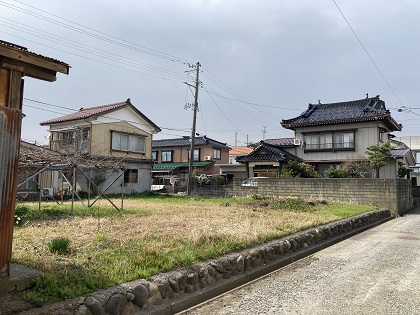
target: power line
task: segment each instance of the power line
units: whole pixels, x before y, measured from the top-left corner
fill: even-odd
[[[404,107],[403,103],[402,102],[397,95],[377,65],[372,58],[363,44],[354,30],[350,24],[342,11],[338,5],[335,0],[332,0],[349,27],[359,43],[374,66],[391,91],[402,106]]]
[[[25,38],[20,37],[16,35],[12,34],[2,31],[0,31],[0,33],[6,34],[18,38],[49,48],[69,54],[75,56],[82,58],[99,63],[129,71],[141,74],[146,75],[164,80],[171,81],[179,83],[183,83],[183,82],[169,78],[168,78],[161,76],[155,75],[140,71],[123,67],[105,62],[92,58],[81,55],[63,50],[56,47],[54,47],[36,42]]]
[[[215,101],[210,94],[208,94],[211,99],[214,103],[219,109],[226,119],[230,122],[232,126],[236,128],[236,130],[239,130],[235,124],[230,120],[220,107]],[[204,86],[204,90],[208,93],[207,89]],[[241,133],[244,137],[245,135]]]
[[[72,113],[78,112],[78,111],[71,108],[66,107],[35,100],[26,98],[23,98],[24,101],[28,101],[33,103],[40,104],[55,108],[63,109]],[[123,122],[138,125],[143,125],[138,122],[125,119],[120,119],[103,115],[101,115],[101,117],[112,120],[120,122]],[[23,104],[26,106],[24,107],[29,107],[47,112],[56,113],[62,115],[67,115],[70,113],[66,113],[55,111],[48,109],[42,108],[27,104]],[[189,130],[176,128],[164,127],[158,127],[161,129],[169,130],[174,131],[189,132]]]
[[[6,20],[7,24],[0,23],[1,25],[23,33],[50,41],[70,48],[77,49],[77,51],[83,51],[108,60],[115,61],[127,65],[143,69],[147,71],[170,76],[174,78],[182,79],[184,74],[158,67],[113,53],[88,45],[79,43],[75,41],[58,36],[49,32],[43,31],[35,27],[31,26],[0,16],[0,19]]]
[[[79,33],[110,43],[129,49],[174,62],[184,63],[189,61],[185,59],[181,58],[152,49],[114,36],[83,25],[59,16],[17,0],[12,0],[30,8],[31,8],[64,21],[71,23],[71,24],[64,23],[62,22],[23,8],[4,1],[0,1],[0,5],[1,5],[20,12],[40,19],[48,22]],[[76,25],[77,27],[70,25],[72,24]]]
[[[77,47],[78,51],[83,51],[105,59],[120,63],[127,66],[140,68],[143,70],[151,72],[156,74],[146,73],[111,64],[88,57],[58,49],[47,45],[42,45],[44,46],[90,60],[113,66],[162,79],[174,81],[173,79],[180,79],[180,74],[174,73],[161,68],[150,69],[148,65],[138,65],[137,61],[104,51],[91,46],[85,45],[69,40],[65,40],[60,37],[50,33],[44,32],[48,37],[39,34],[39,29],[31,28],[30,31],[22,29],[22,25],[19,25],[19,31],[33,35],[71,48]],[[2,5],[15,10],[72,30],[80,33],[131,49],[133,47],[129,47],[103,37],[85,31],[81,29],[45,16],[23,8],[16,6],[4,1],[0,1]],[[221,88],[236,97],[239,97],[242,102],[249,105],[255,105],[255,103],[250,102],[236,92],[222,81],[218,79],[208,71],[203,73],[213,82]],[[21,1],[14,0],[14,1],[39,11],[58,18],[94,32],[134,45],[138,45],[134,43],[126,41],[116,37],[71,21],[35,7],[28,5]],[[14,29],[11,25],[3,24],[5,26]],[[267,117],[271,117],[272,113],[267,112]],[[221,94],[213,93],[219,97],[223,97]],[[155,73],[164,75],[169,77],[163,77]],[[16,23],[14,20],[6,19],[7,20]],[[175,57],[168,54],[163,54],[168,56]],[[140,47],[150,49],[141,45]],[[181,61],[180,57],[177,61]],[[269,107],[264,105],[261,107]],[[33,32],[38,31],[38,34]]]
[[[276,115],[273,115],[273,113],[269,113],[266,115],[261,115],[261,110],[256,112],[257,113],[251,112],[247,109],[243,107],[241,107],[237,104],[231,101],[224,99],[225,103],[230,106],[236,109],[243,114],[244,113],[248,113],[248,115],[252,116],[254,119],[259,121],[260,123],[265,124],[268,122],[267,118],[274,119]],[[204,85],[203,87],[212,99],[214,101],[209,92]]]

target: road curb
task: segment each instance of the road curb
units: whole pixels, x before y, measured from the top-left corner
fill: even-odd
[[[147,307],[141,310],[138,314],[157,315],[179,315],[183,314],[190,309],[196,307],[200,304],[206,303],[215,298],[228,292],[250,283],[268,275],[273,272],[335,244],[395,218],[395,216],[390,216],[378,220],[363,226],[333,237],[319,243],[314,244],[295,252],[290,252],[270,261],[263,265],[246,271],[228,279],[223,279],[215,284],[194,293],[184,295],[174,300],[161,301],[161,304]],[[286,238],[294,237],[292,234]],[[338,221],[346,221],[346,219]]]

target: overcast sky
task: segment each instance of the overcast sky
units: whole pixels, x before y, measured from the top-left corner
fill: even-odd
[[[271,138],[292,137],[294,132],[281,128],[280,121],[298,116],[311,103],[327,103],[363,99],[367,93],[371,96],[380,95],[396,120],[404,126],[402,132],[395,132],[396,136],[420,135],[418,128],[420,116],[420,44],[418,37],[420,26],[420,1],[370,0],[253,0],[76,0],[68,1],[46,0],[0,0],[0,39],[27,47],[30,51],[66,62],[72,66],[69,75],[57,74],[57,81],[52,83],[26,78],[22,139],[47,144],[48,127],[41,127],[39,123],[80,109],[123,101],[130,97],[132,103],[162,129],[153,139],[172,138],[191,134],[192,110],[184,110],[185,103],[193,103],[193,90],[182,82],[194,80],[195,72],[188,73],[188,63],[201,63],[197,132],[232,146]],[[356,37],[335,4],[337,4],[361,42]]]

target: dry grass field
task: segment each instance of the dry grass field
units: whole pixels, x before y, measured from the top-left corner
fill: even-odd
[[[20,226],[15,229],[13,249],[13,261],[44,271],[45,275],[38,279],[34,290],[25,293],[26,299],[40,304],[81,295],[94,290],[138,278],[146,278],[153,274],[180,266],[188,266],[198,261],[296,232],[311,227],[375,209],[371,206],[359,206],[343,204],[307,203],[295,198],[268,200],[263,198],[233,199],[203,199],[180,197],[151,196],[144,198],[133,198],[124,200],[124,211],[120,214],[106,201],[100,201],[91,208],[76,207],[74,215],[70,216],[70,202],[61,206],[51,203],[43,204],[40,213],[37,204],[25,204],[30,210]],[[64,237],[70,240],[69,248],[64,255],[49,251],[48,244],[56,237]],[[112,200],[117,204],[122,201]]]

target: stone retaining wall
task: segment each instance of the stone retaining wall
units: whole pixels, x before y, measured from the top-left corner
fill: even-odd
[[[72,314],[83,315],[100,314],[104,315],[159,314],[173,314],[193,305],[202,302],[198,298],[194,303],[194,293],[199,295],[203,292],[245,273],[249,273],[271,263],[323,243],[338,236],[365,228],[391,217],[390,210],[378,210],[310,229],[258,246],[195,265],[190,268],[159,274],[148,279],[148,281],[141,279],[126,283],[104,290],[96,292],[89,296],[70,301],[57,303],[41,309],[37,312],[21,313],[34,315],[53,314],[68,315]],[[179,302],[186,299],[190,302]]]

